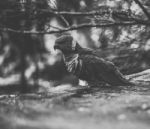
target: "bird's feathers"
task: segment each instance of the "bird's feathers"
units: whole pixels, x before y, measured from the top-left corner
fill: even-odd
[[[79,54],[74,54],[67,57],[64,57],[65,62],[66,66],[66,67],[68,71],[69,72],[77,76],[79,76],[82,68],[82,61],[83,60],[79,59]]]
[[[114,65],[114,64],[99,57],[94,55],[90,55],[86,54],[86,55],[73,54],[70,58],[71,59],[67,58],[66,62],[67,70],[81,79],[86,80],[90,82],[95,82],[99,81],[107,83],[113,85],[125,85],[130,84],[123,76],[119,71]]]

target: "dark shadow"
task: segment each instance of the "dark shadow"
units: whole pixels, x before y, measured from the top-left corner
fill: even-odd
[[[7,94],[14,94],[29,93],[36,93],[38,89],[38,86],[28,85],[24,88],[22,88],[22,85],[18,84],[14,84],[10,85],[0,86],[0,95]]]

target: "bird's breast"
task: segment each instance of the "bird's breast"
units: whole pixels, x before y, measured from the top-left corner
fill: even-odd
[[[82,68],[82,60],[80,59],[78,54],[76,54],[66,57],[65,58],[65,62],[67,69],[67,71],[77,76],[79,76]]]

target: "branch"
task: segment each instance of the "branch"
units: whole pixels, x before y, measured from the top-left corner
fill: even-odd
[[[150,20],[150,15],[146,9],[141,3],[139,0],[134,0],[136,4],[140,5],[139,6],[143,11],[149,20]]]
[[[107,14],[110,12],[107,10],[96,11],[86,12],[70,12],[64,11],[58,12],[60,11],[54,11],[45,9],[41,9],[40,12],[42,14],[50,15],[51,17],[51,14],[58,15],[68,15],[81,16],[88,16],[101,15]]]
[[[62,11],[58,12],[60,11],[54,11],[45,9],[41,9],[39,14],[37,14],[37,18],[38,16],[42,16],[42,15],[47,17],[51,17],[53,15],[51,14],[61,16],[65,15],[76,16],[74,17],[79,16],[77,17],[90,16],[88,17],[93,16],[95,19],[95,16],[102,16],[102,17],[106,15],[113,18],[112,16],[117,16],[118,19],[122,21],[122,20],[127,21],[137,21],[141,20],[136,18],[140,16],[137,16],[134,14],[131,15],[130,13],[130,16],[128,11],[123,11],[125,10],[121,11],[120,9],[120,11],[109,9],[101,10],[97,11],[83,12],[72,12]],[[66,22],[65,19],[61,19],[65,21],[63,22]],[[68,26],[67,24],[69,23],[66,23],[67,27]]]
[[[61,30],[63,29],[58,27],[48,24],[47,25],[48,28],[46,30],[50,29],[50,27],[54,29]]]
[[[62,14],[61,16],[60,14],[60,18],[63,20],[67,27],[69,27],[69,23]]]
[[[50,34],[61,33],[69,31],[82,29],[87,28],[97,27],[98,28],[104,27],[119,26],[126,26],[139,25],[143,25],[150,26],[150,23],[147,21],[140,21],[136,22],[138,21],[134,21],[132,22],[116,22],[112,23],[100,24],[91,24],[93,23],[86,24],[82,24],[75,26],[73,26],[59,30],[55,30],[47,31],[43,30],[45,31],[34,31],[36,30],[32,31],[34,30],[30,31],[26,30],[22,31],[23,30],[17,30],[9,28],[2,28],[1,26],[0,31],[11,32],[16,33],[31,34]]]
[[[37,13],[38,14],[35,14],[34,18],[41,18],[41,16],[48,17],[52,17],[52,15],[56,15],[60,17],[64,22],[67,26],[68,28],[69,24],[68,22],[64,17],[64,15],[76,16],[80,17],[87,16],[93,16],[91,17],[99,16],[103,16],[107,15],[107,18],[109,14],[109,17],[114,16],[120,16],[117,18],[121,19],[122,22],[122,19],[130,20],[134,20],[134,17],[139,17],[133,14],[132,13],[132,18],[130,13],[130,16],[128,12],[128,11],[121,10],[117,11],[119,10],[113,10],[110,8],[106,9],[101,9],[98,11],[82,12],[75,12],[61,11],[57,11],[46,9],[39,9]],[[5,10],[5,12],[14,12],[14,10]],[[138,0],[134,0],[136,1]]]
[[[37,16],[40,15],[41,16],[42,15],[51,16],[52,14],[55,15],[65,15],[80,16],[95,16],[99,15],[97,16],[108,14],[115,13],[119,13],[120,14],[122,12],[127,12],[125,11],[118,11],[110,9],[99,9],[99,11],[95,11],[85,12],[76,12],[70,11],[72,12],[64,11],[57,11],[46,9],[39,9],[37,12]],[[6,15],[7,14],[11,13],[15,13],[17,11],[13,10],[9,9],[10,10],[6,9],[5,10]]]

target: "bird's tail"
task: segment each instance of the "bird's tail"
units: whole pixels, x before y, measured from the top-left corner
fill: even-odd
[[[112,67],[111,72],[110,70],[108,77],[109,75],[109,79],[107,79],[107,82],[113,86],[123,86],[132,85],[136,85],[134,83],[129,81],[129,80],[125,78],[123,74],[115,67]]]
[[[136,85],[132,82],[131,82],[122,75],[119,71],[120,70],[116,70],[115,73],[116,73],[114,77],[114,74],[112,78],[115,80],[111,82],[111,85],[116,86],[124,86],[131,85],[129,86],[134,85]]]

